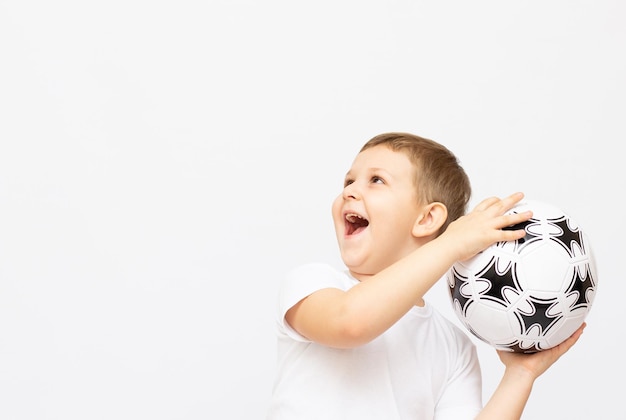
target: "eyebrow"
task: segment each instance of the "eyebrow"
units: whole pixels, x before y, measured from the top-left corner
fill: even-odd
[[[393,175],[387,170],[383,168],[375,167],[372,168],[367,168],[366,170],[369,172],[383,172],[391,176]],[[346,177],[350,175],[351,175],[351,170],[348,170],[345,175]]]

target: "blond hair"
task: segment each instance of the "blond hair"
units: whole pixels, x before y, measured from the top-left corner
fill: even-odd
[[[468,177],[455,155],[444,146],[434,141],[408,133],[396,132],[390,132],[375,136],[362,146],[361,152],[375,146],[384,145],[395,151],[401,151],[407,155],[415,168],[415,175],[414,182],[416,189],[418,201],[422,204],[426,204],[434,202],[440,202],[446,206],[448,213],[447,219],[438,232],[442,233],[450,223],[465,214],[467,210],[467,206],[471,196],[471,185]]]

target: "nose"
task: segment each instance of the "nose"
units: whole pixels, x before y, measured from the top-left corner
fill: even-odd
[[[353,182],[348,185],[344,187],[343,192],[342,194],[344,199],[358,199],[360,196],[358,189],[356,185],[356,182]]]

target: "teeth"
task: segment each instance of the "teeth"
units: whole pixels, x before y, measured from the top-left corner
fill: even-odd
[[[346,218],[350,223],[354,223],[358,220],[363,218],[356,214],[348,214],[347,213]]]

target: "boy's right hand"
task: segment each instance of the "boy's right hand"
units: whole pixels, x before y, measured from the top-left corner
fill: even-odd
[[[502,241],[512,241],[522,238],[525,234],[524,229],[514,230],[504,230],[502,229],[525,221],[532,217],[532,211],[517,213],[505,214],[524,198],[524,193],[518,192],[503,199],[496,197],[488,198],[482,201],[469,213],[452,222],[441,236],[447,237],[456,255],[456,260],[461,261],[468,259],[495,243]]]

